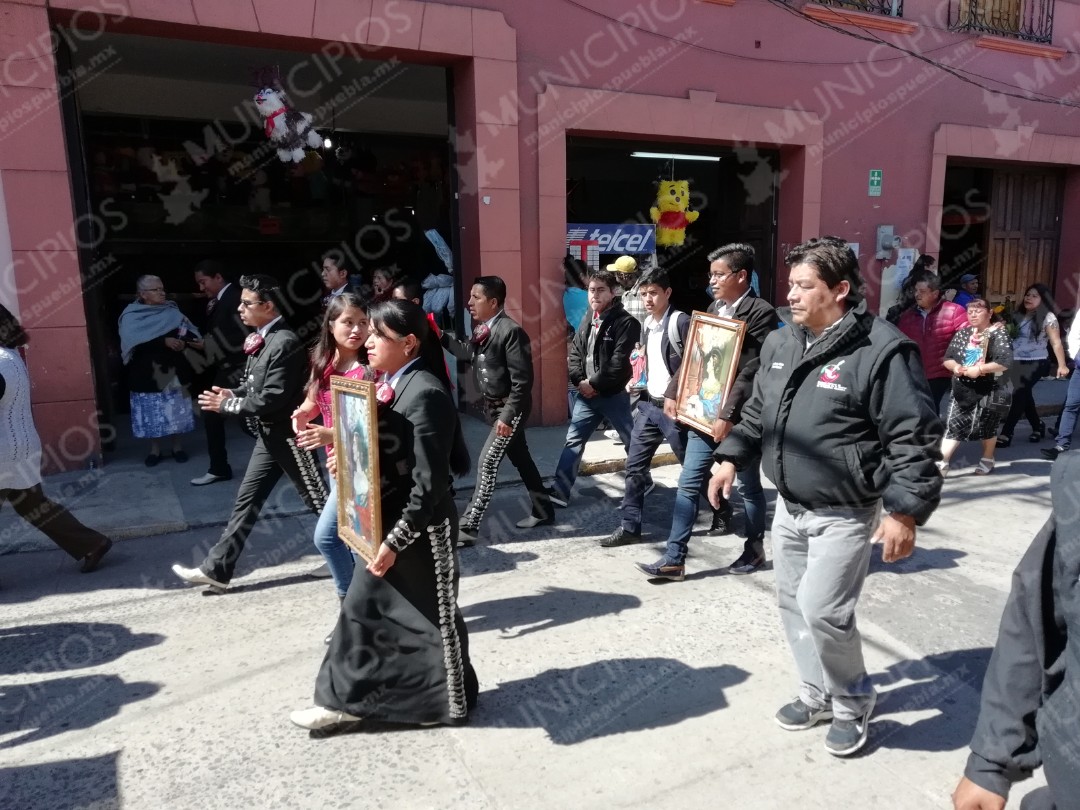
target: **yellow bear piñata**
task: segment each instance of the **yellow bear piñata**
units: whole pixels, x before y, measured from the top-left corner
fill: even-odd
[[[656,245],[661,246],[683,245],[685,238],[685,228],[699,218],[699,212],[686,210],[689,204],[689,181],[684,181],[660,181],[655,206],[650,209],[650,218],[656,225]]]

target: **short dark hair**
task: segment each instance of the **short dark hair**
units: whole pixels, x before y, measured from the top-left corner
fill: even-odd
[[[321,258],[320,264],[328,259],[333,262],[335,267],[340,271],[350,275],[350,269],[344,251],[338,248],[334,248],[324,253]]]
[[[755,269],[755,250],[751,245],[744,243],[730,243],[714,250],[707,257],[710,264],[721,259],[735,272],[746,271],[749,277]]]
[[[654,267],[646,270],[638,282],[638,288],[647,285],[656,285],[664,289],[670,289],[672,286],[669,273],[666,270],[659,267]]]
[[[397,279],[393,284],[391,292],[400,289],[408,301],[416,300],[423,301],[423,288],[420,282],[411,277],[406,276]]]
[[[0,346],[11,349],[16,349],[29,343],[29,339],[22,327],[17,317],[0,303]]]
[[[849,281],[850,290],[846,298],[849,304],[857,304],[863,300],[863,284],[856,256],[846,241],[835,236],[824,236],[809,239],[794,248],[786,255],[785,264],[789,269],[798,264],[808,264],[814,267],[820,279],[831,289],[836,287],[843,281]]]
[[[616,288],[621,286],[619,281],[616,277],[614,273],[604,270],[594,270],[589,275],[588,279],[589,283],[595,281],[606,285],[610,290],[614,292]]]
[[[504,281],[501,277],[492,275],[477,277],[474,282],[474,286],[480,286],[487,297],[496,299],[498,305],[501,307],[505,304],[506,296],[506,285]]]
[[[205,259],[198,262],[193,269],[193,273],[201,274],[209,278],[220,276],[226,281],[232,281],[223,263],[215,259]]]
[[[241,288],[254,292],[258,296],[260,301],[271,303],[279,313],[281,313],[283,300],[282,293],[279,283],[274,277],[264,274],[242,275],[239,283]]]
[[[942,286],[941,278],[931,270],[927,269],[922,269],[921,271],[912,274],[912,288],[919,283],[925,283],[933,291],[940,291]]]

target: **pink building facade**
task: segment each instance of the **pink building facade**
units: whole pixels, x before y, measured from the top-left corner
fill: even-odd
[[[778,158],[769,167],[772,248],[766,296],[780,302],[785,292],[780,262],[788,246],[827,232],[857,243],[872,302],[880,300],[884,270],[897,260],[893,249],[878,258],[879,227],[892,226],[895,245],[959,262],[948,242],[975,245],[990,293],[1015,298],[1030,280],[1051,282],[1063,308],[1076,307],[1080,222],[1080,131],[1077,124],[1080,5],[1057,0],[1049,43],[950,28],[952,10],[946,2],[906,0],[901,17],[809,4],[646,0],[633,4],[608,0],[453,4],[384,0],[0,0],[0,300],[19,311],[32,340],[27,359],[33,384],[34,412],[51,470],[77,468],[101,450],[84,295],[96,276],[82,248],[72,164],[77,129],[60,103],[69,88],[53,57],[57,29],[90,38],[103,32],[218,45],[268,47],[305,53],[443,66],[451,79],[452,141],[457,147],[455,233],[464,283],[477,274],[498,274],[508,281],[510,313],[526,325],[538,350],[534,419],[548,425],[566,421],[566,326],[561,302],[568,213],[568,156],[573,144],[589,141],[663,144],[673,152],[764,150]],[[646,212],[652,189],[641,190]]]

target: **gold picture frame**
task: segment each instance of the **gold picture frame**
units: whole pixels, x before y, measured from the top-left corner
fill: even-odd
[[[746,326],[745,322],[696,311],[692,315],[680,368],[676,406],[677,420],[707,434],[711,433],[713,423],[726,403],[736,376]]]
[[[331,377],[331,404],[333,419],[334,445],[337,462],[336,484],[338,536],[368,562],[374,561],[382,541],[380,478],[378,456],[378,421],[375,383],[336,377]]]

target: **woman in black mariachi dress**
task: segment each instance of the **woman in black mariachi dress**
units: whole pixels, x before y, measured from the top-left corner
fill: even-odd
[[[384,541],[374,562],[354,575],[315,685],[315,707],[292,713],[291,721],[305,728],[327,732],[343,730],[362,719],[413,724],[463,723],[476,701],[479,685],[469,660],[467,630],[457,605],[458,563],[454,541],[458,517],[451,493],[451,470],[460,474],[468,469],[468,456],[447,385],[431,369],[441,369],[441,351],[428,340],[428,324],[423,310],[412,302],[395,300],[373,306],[369,314],[371,331],[367,346],[370,366],[381,373],[378,440]],[[423,358],[431,346],[438,352],[434,366]]]

